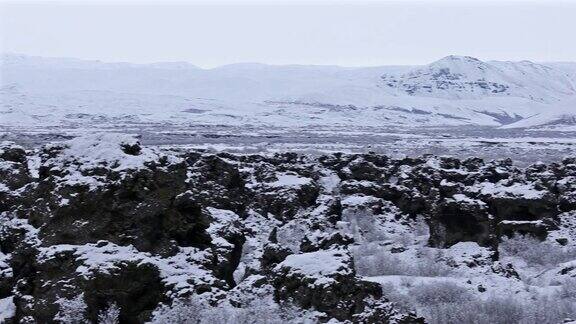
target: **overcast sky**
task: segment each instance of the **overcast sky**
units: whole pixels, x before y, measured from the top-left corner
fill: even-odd
[[[89,1],[61,2],[45,1],[29,2],[23,1],[1,2],[0,31],[2,51],[44,56],[70,57],[128,62],[187,61],[199,66],[208,67],[240,62],[257,62],[275,64],[332,64],[348,66],[361,66],[407,64],[424,64],[450,54],[475,56],[482,59],[550,61],[576,61],[576,1],[472,1],[350,1],[279,1],[257,2],[239,1],[215,2],[155,2],[142,1]]]

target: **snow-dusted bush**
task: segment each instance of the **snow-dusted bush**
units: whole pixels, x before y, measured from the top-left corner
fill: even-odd
[[[415,269],[411,269],[411,273],[414,275],[430,277],[448,276],[452,269],[443,261],[444,255],[443,251],[439,249],[421,248],[418,251],[418,258]]]
[[[98,314],[98,324],[119,324],[120,308],[114,303],[112,303],[108,308],[102,311]]]
[[[424,236],[429,237],[430,233],[430,228],[425,219],[423,216],[418,216],[415,223],[414,224],[414,234],[417,236]]]
[[[576,301],[576,278],[569,278],[564,280],[561,284],[561,288],[558,294],[560,298],[565,299],[572,299],[575,303]]]
[[[518,323],[523,317],[525,309],[525,306],[520,303],[518,299],[511,296],[498,296],[492,295],[487,300],[478,302],[477,303],[479,310],[478,312],[481,317],[476,319],[476,322],[483,323],[481,322],[484,318],[484,323],[488,324],[489,323]],[[472,312],[475,303],[471,303]]]
[[[429,277],[446,276],[451,272],[451,268],[442,261],[442,254],[441,250],[427,249],[419,249],[417,253],[418,258],[412,259],[407,259],[401,258],[402,254],[396,254],[392,253],[376,243],[366,243],[354,247],[353,252],[357,274],[368,276],[396,275],[423,276]]]
[[[185,301],[176,301],[170,306],[166,306],[155,312],[152,323],[156,324],[165,323],[180,323],[185,324],[190,323],[200,323],[202,316],[202,311],[209,306],[196,300],[189,300]]]
[[[560,323],[562,323],[565,318],[576,318],[576,301],[573,299],[562,298],[561,294],[555,294],[551,296],[539,296],[526,302],[523,306],[523,315],[520,324]]]
[[[382,285],[382,292],[385,297],[390,301],[394,303],[399,310],[406,312],[410,312],[414,310],[415,306],[412,298],[409,296],[400,292],[395,286],[394,284],[390,283],[386,283]]]
[[[54,318],[61,323],[66,324],[83,324],[88,323],[86,316],[87,306],[83,298],[83,293],[73,298],[69,299],[62,298],[57,300],[56,302],[59,306],[59,311]]]
[[[419,305],[434,305],[446,303],[461,303],[473,299],[472,294],[467,289],[449,281],[442,281],[440,282],[432,282],[415,286],[410,290],[410,294]]]
[[[370,244],[357,247],[354,250],[354,259],[356,270],[359,275],[368,276],[397,275],[408,275],[411,273],[411,269],[405,264],[403,260],[388,251],[383,250],[375,251],[370,254]],[[362,251],[366,247],[368,251]]]
[[[350,226],[349,231],[354,237],[355,241],[360,242],[369,242],[384,241],[388,238],[385,232],[378,223],[376,218],[373,213],[362,210],[357,210],[353,211],[346,211],[344,214],[344,219],[349,222]]]
[[[485,301],[477,300],[477,299],[427,305],[421,308],[421,313],[430,324],[458,324],[463,323],[486,324],[515,324],[521,322],[523,315],[523,306],[511,298],[492,297]]]
[[[478,298],[466,289],[451,282],[437,282],[420,285],[410,285],[407,293],[402,293],[390,284],[383,286],[383,294],[402,309],[408,310],[416,309],[418,314],[426,318],[426,322],[432,324],[468,323],[481,324],[525,324],[562,323],[565,318],[576,318],[576,303],[574,297],[573,285],[567,284],[567,291],[562,290],[550,296],[544,295],[535,295],[531,298],[527,298],[516,295],[490,295],[483,299]]]
[[[409,269],[399,257],[386,251],[382,251],[377,253],[373,256],[370,259],[372,263],[370,271],[372,271],[373,275],[405,275],[409,273]]]
[[[562,246],[546,241],[542,242],[535,238],[528,236],[517,235],[511,238],[503,238],[499,248],[501,256],[520,257],[530,265],[545,266],[551,266],[571,260],[576,259],[576,249]]]
[[[154,317],[151,323],[158,324],[212,324],[216,323],[221,324],[272,324],[293,323],[297,318],[300,322],[305,316],[297,311],[294,307],[273,305],[263,301],[255,300],[250,304],[240,308],[229,305],[224,303],[218,306],[212,306],[205,302],[197,300],[189,300],[187,301],[178,301],[155,312]]]

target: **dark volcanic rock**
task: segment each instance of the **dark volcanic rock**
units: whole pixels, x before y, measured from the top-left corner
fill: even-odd
[[[435,209],[430,217],[430,227],[431,231],[430,242],[432,246],[443,246],[447,247],[459,242],[468,241],[478,242],[481,246],[497,246],[498,239],[495,233],[496,224],[489,212],[486,204],[479,200],[471,199],[460,194],[455,196],[457,199],[451,198],[442,200]]]
[[[292,303],[300,310],[307,309],[319,311],[318,321],[338,320],[359,323],[422,323],[422,318],[401,311],[383,295],[379,284],[363,281],[356,273],[351,252],[369,236],[384,240],[377,248],[399,257],[410,252],[410,247],[385,241],[389,236],[402,237],[402,229],[412,229],[416,220],[425,219],[429,246],[444,249],[465,242],[475,242],[491,251],[482,263],[472,255],[464,264],[471,268],[484,266],[498,258],[497,249],[501,237],[526,234],[542,239],[558,226],[560,213],[576,210],[576,164],[572,158],[552,165],[536,164],[524,170],[517,169],[509,160],[486,162],[473,157],[462,161],[455,158],[428,156],[395,160],[379,154],[333,154],[315,158],[299,154],[253,155],[214,154],[160,150],[142,146],[134,137],[115,134],[100,134],[29,151],[8,143],[0,147],[0,299],[12,298],[16,312],[12,322],[49,323],[66,314],[67,305],[75,307],[86,320],[96,321],[99,314],[113,304],[119,308],[119,320],[123,323],[140,323],[150,320],[154,311],[185,298],[202,301],[209,305],[243,305],[243,299],[263,299],[266,295],[277,304]],[[509,278],[519,277],[513,267],[494,263],[491,267],[493,273]],[[557,237],[558,244],[569,245],[568,239]],[[439,255],[438,259],[454,264],[455,260]]]
[[[273,284],[276,289],[274,294],[278,300],[293,300],[303,308],[313,308],[324,312],[332,317],[343,321],[347,320],[357,323],[388,323],[400,313],[392,307],[385,308],[386,300],[382,298],[381,288],[375,283],[358,280],[355,276],[352,258],[346,250],[340,249],[333,249],[306,253],[290,256],[274,268]],[[402,323],[424,323],[420,319],[404,313]],[[379,300],[378,304],[373,302],[374,299]],[[373,312],[376,308],[380,312]]]

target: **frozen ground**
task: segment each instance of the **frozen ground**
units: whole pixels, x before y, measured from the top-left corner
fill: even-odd
[[[183,63],[140,64],[118,63],[11,55],[1,55],[0,60],[0,139],[13,141],[29,147],[100,131],[140,134],[145,145],[171,146],[234,152],[264,152],[291,151],[311,153],[339,151],[346,152],[377,152],[393,156],[431,154],[463,157],[478,156],[489,159],[510,157],[522,166],[537,161],[552,162],[572,153],[576,120],[576,63],[550,63],[486,61],[464,56],[448,56],[424,66],[389,66],[358,68],[330,66],[275,66],[260,64],[236,64],[210,69],[202,69]]]
[[[393,157],[416,156],[424,154],[451,155],[463,158],[473,156],[489,159],[511,158],[520,166],[527,165],[538,161],[553,162],[574,154],[575,139],[573,132],[566,131],[503,129],[475,126],[412,128],[394,128],[358,127],[351,129],[340,127],[265,128],[254,126],[235,126],[191,125],[186,127],[170,125],[136,125],[132,125],[86,128],[71,128],[65,129],[54,127],[23,128],[5,127],[1,128],[0,139],[16,142],[27,147],[32,147],[49,142],[64,140],[84,134],[99,131],[120,132],[140,135],[143,143],[147,145],[198,149],[239,153],[284,152],[289,151],[312,154],[331,152],[375,152],[389,155]]]

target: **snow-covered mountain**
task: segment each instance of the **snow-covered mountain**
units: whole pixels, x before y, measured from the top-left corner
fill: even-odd
[[[40,126],[71,126],[118,123],[152,124],[204,124],[280,126],[416,126],[471,125],[521,127],[529,120],[541,122],[529,123],[530,127],[540,126],[552,120],[569,120],[576,94],[576,64],[568,63],[541,64],[529,62],[484,62],[471,57],[449,56],[425,66],[390,66],[363,68],[348,68],[333,66],[305,66],[297,65],[275,66],[254,63],[234,64],[206,70],[183,62],[149,64],[107,63],[74,59],[33,57],[23,55],[5,54],[0,61],[1,90],[0,125],[13,127]]]
[[[527,61],[515,62],[484,62],[470,56],[448,56],[442,59],[425,66],[417,68],[399,76],[383,76],[386,85],[410,95],[436,97],[454,99],[477,99],[489,96],[506,96],[519,97],[542,102],[548,102],[561,99],[576,94],[574,86],[568,76],[561,71],[544,65]]]

